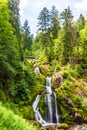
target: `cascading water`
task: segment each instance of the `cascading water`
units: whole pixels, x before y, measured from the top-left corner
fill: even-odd
[[[40,99],[40,95],[37,95],[37,96],[34,102],[33,101],[33,106],[32,104],[35,114],[35,118],[37,122],[38,122],[43,126],[55,125],[59,124],[59,117],[60,117],[58,112],[57,101],[57,97],[55,92],[52,92],[51,85],[51,77],[47,77],[46,80],[46,92],[48,93],[46,93],[44,101],[45,111],[44,120],[42,117],[39,111],[39,107],[38,106]]]
[[[34,71],[35,73],[40,74],[40,70],[39,67],[35,67]]]

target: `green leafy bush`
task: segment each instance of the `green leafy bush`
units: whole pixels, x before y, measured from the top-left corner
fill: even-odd
[[[4,101],[6,101],[6,97],[4,92],[1,90],[0,91],[0,101],[6,102]]]
[[[19,113],[23,115],[22,116],[26,119],[30,120],[34,120],[34,112],[32,106],[25,106],[21,108],[20,111],[22,113]]]
[[[5,108],[0,104],[0,130],[37,130],[37,128],[33,127],[33,126],[26,122],[27,121],[17,115],[15,115],[12,111]]]

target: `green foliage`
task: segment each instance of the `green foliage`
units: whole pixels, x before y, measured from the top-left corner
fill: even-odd
[[[23,46],[24,52],[27,48],[27,50],[31,50],[32,41],[32,37],[30,33],[30,28],[28,24],[28,21],[26,19],[23,26],[22,36],[23,34]]]
[[[19,36],[20,38],[20,25],[19,20],[20,22],[19,17],[20,17],[19,12],[19,6],[20,0],[8,0],[8,5],[10,12],[10,22],[15,29],[15,33],[17,37]]]
[[[30,124],[26,122],[27,121],[23,119],[17,115],[15,115],[12,111],[5,108],[0,104],[0,129],[7,130],[26,130],[24,129],[29,130],[36,130],[37,128],[31,126],[33,125],[30,125]]]
[[[14,78],[16,74],[17,63],[18,65],[20,61],[20,56],[18,50],[18,42],[16,36],[14,34],[14,29],[12,27],[11,23],[9,21],[9,11],[7,3],[7,0],[4,1],[0,1],[0,19],[1,17],[0,24],[0,81],[3,87],[2,89],[8,94],[9,92],[8,87],[10,83],[11,85],[13,81],[14,83]]]
[[[6,101],[6,97],[5,93],[1,90],[0,91],[0,101],[5,102]]]
[[[24,66],[23,71],[21,67],[20,69],[16,76],[16,87],[15,91],[16,95],[15,94],[14,98],[17,97],[15,100],[16,103],[20,102],[19,103],[19,104],[23,103],[21,104],[26,104],[30,102],[32,93],[31,92],[33,91],[34,87],[35,83],[36,85],[36,80],[35,75],[32,69],[30,68],[28,63],[27,62]]]
[[[50,68],[51,70],[49,71],[53,72],[57,72],[61,70],[61,69],[60,65],[56,59],[52,60],[52,62],[50,64],[51,67]]]
[[[82,101],[81,97],[77,95],[74,99],[73,99],[75,104],[77,108],[81,108],[82,106]]]
[[[82,106],[84,110],[86,110],[87,113],[87,98],[84,98],[82,101]]]
[[[63,106],[60,106],[61,111],[62,115],[61,116],[61,120],[67,122],[69,118],[70,115],[68,113],[64,108]]]
[[[62,53],[63,51],[63,41],[65,32],[64,29],[61,29],[58,34],[58,38],[53,42],[55,42],[54,47],[54,56],[57,61],[61,64],[63,55]]]
[[[57,38],[60,27],[59,19],[58,12],[55,6],[52,6],[51,13],[51,31],[53,39],[56,39]]]
[[[75,67],[75,69],[73,73],[72,71],[72,76],[77,76],[75,77],[81,78],[82,76],[81,75],[83,70],[81,66],[82,65],[78,65],[78,63]]]
[[[48,62],[48,60],[45,54],[45,51],[39,51],[39,62],[46,63]]]
[[[63,10],[65,11],[61,12],[60,16],[61,14],[61,19],[65,20],[64,21],[64,23],[63,24],[66,29],[67,29],[68,25],[69,27],[71,23],[73,18],[72,11],[71,13],[70,7],[67,8]]]
[[[85,24],[85,19],[83,15],[81,13],[76,23],[75,24],[76,29],[77,29],[78,36],[79,38],[79,34],[80,30],[84,28]]]
[[[41,30],[41,31],[46,33],[49,27],[50,23],[50,19],[51,17],[50,16],[49,11],[45,6],[42,11],[40,13],[38,18],[39,22],[38,20],[38,25],[39,29],[37,30]]]
[[[34,120],[34,112],[32,106],[25,106],[19,109],[20,113],[20,115],[24,116],[22,117],[28,120]]]
[[[41,95],[40,98],[39,106],[40,112],[42,116],[43,117],[44,117],[45,111],[45,106],[44,102],[45,98],[44,100],[45,96],[46,95]]]
[[[41,51],[44,49],[45,54],[50,62],[52,55],[50,55],[54,53],[50,53],[54,51],[51,50],[51,48],[53,44],[52,39],[51,41],[50,31],[51,17],[49,10],[45,7],[44,7],[42,11],[40,13],[38,19],[38,29],[40,32],[40,36],[41,48],[42,50]]]
[[[41,44],[40,46],[41,42],[40,44],[40,35],[39,34],[37,35],[36,36],[34,40],[34,43],[32,45],[32,50],[35,52],[40,49]]]
[[[63,63],[66,64],[67,62],[71,63],[72,57],[73,42],[72,31],[73,27],[72,29],[72,20],[73,18],[72,13],[69,7],[67,9],[63,9],[65,10],[59,15],[61,15],[61,19],[64,20],[63,25],[63,27],[65,31],[64,30],[65,34],[64,32],[63,43],[63,53],[62,51],[63,55]]]
[[[84,64],[86,64],[87,63],[87,59],[86,54],[87,56],[87,50],[86,52],[87,48],[87,21],[86,21],[84,29],[81,30],[80,33],[81,44],[82,50],[82,59]]]

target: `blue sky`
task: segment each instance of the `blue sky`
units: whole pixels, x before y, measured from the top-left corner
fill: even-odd
[[[55,5],[57,10],[59,11],[59,13],[69,6],[70,6],[71,9],[74,16],[74,20],[78,18],[80,13],[82,13],[86,18],[87,16],[87,0],[20,0],[20,9],[21,21],[22,25],[26,18],[28,20],[30,28],[31,28],[31,33],[36,34],[37,26],[36,28],[38,20],[37,19],[41,10],[44,8],[42,7],[46,7],[50,10],[53,5]]]

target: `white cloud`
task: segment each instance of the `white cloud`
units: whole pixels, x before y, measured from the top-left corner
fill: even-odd
[[[20,6],[19,4],[20,10],[20,15],[22,16],[24,12],[25,7],[26,8],[28,1],[29,0],[20,0]]]
[[[45,6],[46,4],[46,0],[42,1],[43,0],[39,0],[35,2],[34,5],[35,8],[39,9]]]
[[[80,9],[87,10],[87,0],[83,0],[80,2],[75,3],[75,8]]]

